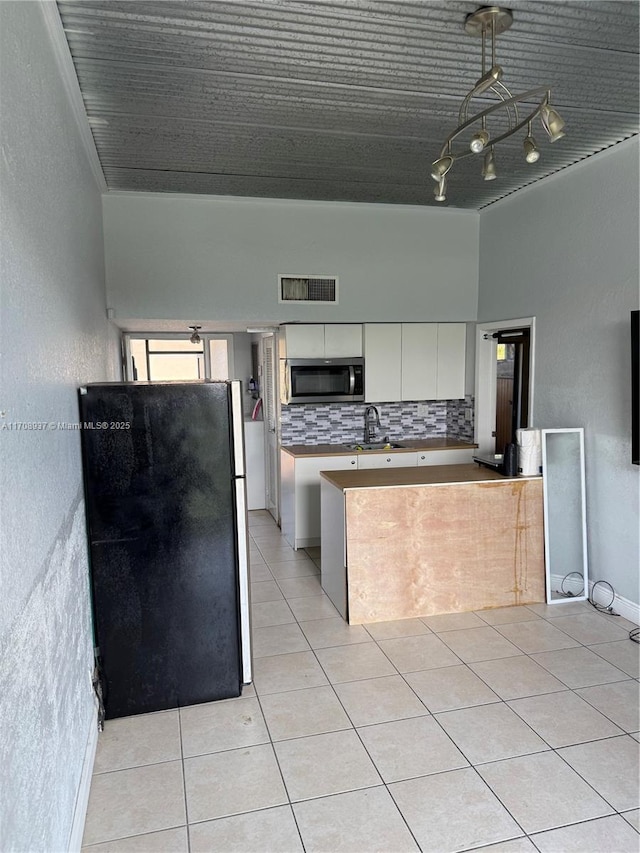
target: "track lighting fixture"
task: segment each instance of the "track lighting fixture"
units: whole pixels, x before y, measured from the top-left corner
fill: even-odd
[[[188,328],[194,331],[189,339],[192,344],[198,344],[202,341],[198,333],[202,327],[199,325],[192,325]]]
[[[540,157],[540,152],[532,134],[531,123],[538,115],[551,143],[564,136],[564,122],[556,110],[550,106],[551,92],[547,86],[539,86],[514,95],[502,81],[505,72],[496,62],[496,38],[513,24],[513,15],[509,10],[496,6],[481,7],[466,17],[465,30],[468,34],[482,37],[481,75],[464,98],[459,110],[457,127],[445,140],[438,159],[432,164],[432,178],[438,183],[433,192],[437,201],[445,201],[446,181],[455,162],[466,157],[484,153],[482,176],[488,182],[497,177],[493,147],[527,126],[527,134],[523,142],[524,156],[527,163],[536,163]],[[469,115],[471,100],[485,94],[492,94],[493,100],[484,100],[485,107],[475,114]],[[465,149],[454,151],[453,143],[466,132],[472,133]],[[528,108],[526,116],[520,116],[518,105]],[[488,45],[491,51],[491,67],[487,70]],[[502,123],[495,122],[498,112],[503,118]]]

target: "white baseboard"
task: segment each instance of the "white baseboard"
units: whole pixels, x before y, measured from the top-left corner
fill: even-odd
[[[614,601],[611,603],[611,589],[604,585],[597,586],[598,581],[589,580],[589,596],[598,604],[602,606],[611,606],[615,613],[639,626],[640,624],[640,605],[615,593]],[[561,589],[563,580],[563,576],[557,575],[551,575],[551,582],[553,589]],[[558,599],[555,603],[566,601],[571,601],[576,599],[569,597],[565,599]]]
[[[640,625],[640,605],[615,593],[614,601],[611,605],[614,611],[619,615],[637,625]],[[590,595],[596,603],[605,606],[609,605],[611,598],[610,590],[606,587],[602,586],[596,586],[594,595],[594,585],[598,582],[589,581]]]
[[[69,853],[80,853],[90,792],[93,769],[98,740],[97,707],[95,713],[91,716],[90,727],[87,739],[79,787],[77,793],[73,819],[68,849]]]

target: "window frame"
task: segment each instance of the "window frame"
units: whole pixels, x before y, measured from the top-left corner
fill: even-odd
[[[130,344],[131,340],[178,340],[183,341],[189,339],[190,334],[181,332],[123,332],[122,337],[124,360],[124,381],[146,381],[157,382],[170,380],[134,380],[132,373],[133,364]],[[227,355],[228,371],[230,380],[235,377],[234,362],[234,338],[232,333],[208,333],[198,332],[203,344],[204,370],[204,379],[211,379],[211,363],[210,340],[225,340],[227,344]],[[184,350],[177,354],[184,354]]]

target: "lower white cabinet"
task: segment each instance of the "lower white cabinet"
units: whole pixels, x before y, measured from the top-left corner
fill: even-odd
[[[362,453],[350,455],[322,456],[294,456],[281,450],[281,500],[280,511],[282,532],[289,544],[295,549],[317,546],[321,540],[321,471],[359,469],[414,467],[422,465],[437,465],[460,464],[472,461],[473,449],[454,449],[433,451],[413,451],[386,453]]]
[[[355,455],[293,457],[288,452],[281,451],[281,529],[288,543],[295,549],[315,546],[320,544],[320,471],[353,469],[357,468],[359,458]]]
[[[358,458],[358,469],[375,469],[379,468],[416,467],[418,463],[418,452],[382,453],[370,453],[366,455],[362,454]]]
[[[473,455],[476,451],[473,449],[450,449],[452,450],[417,451],[417,466],[427,466],[457,464],[471,463],[473,460]]]

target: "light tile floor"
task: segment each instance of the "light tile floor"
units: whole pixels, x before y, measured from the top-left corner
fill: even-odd
[[[613,853],[638,853],[639,647],[626,638],[631,623],[601,615],[585,604],[521,607],[348,627],[319,586],[319,549],[293,552],[266,511],[250,512],[255,683],[237,699],[109,721],[99,740],[83,844],[90,853],[200,853],[341,853],[449,852],[466,850]]]

